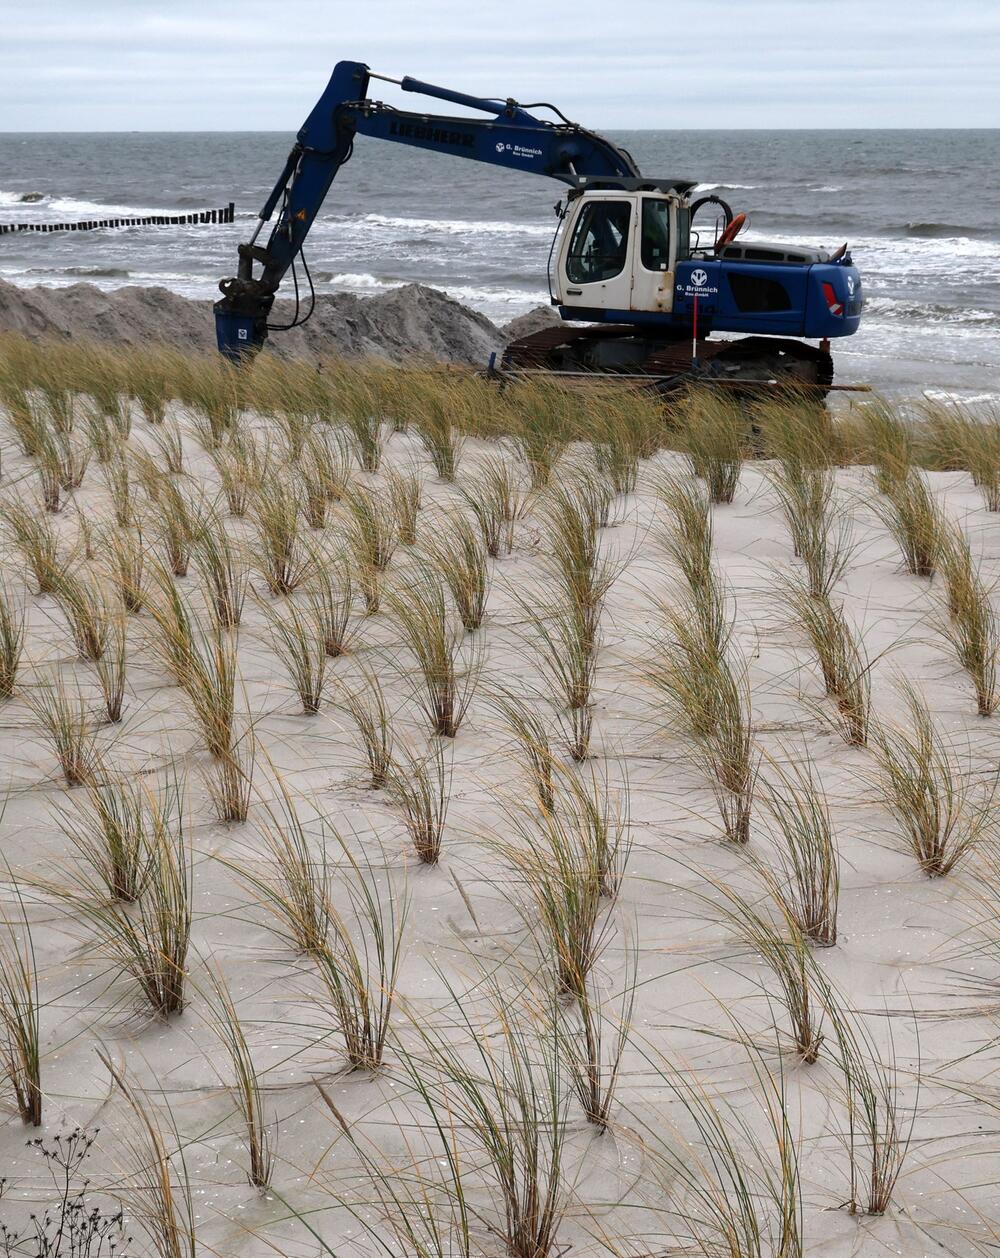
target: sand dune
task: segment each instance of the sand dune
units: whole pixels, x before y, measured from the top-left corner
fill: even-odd
[[[236,1255],[527,1254],[505,1242],[502,1163],[482,1124],[503,1117],[518,1159],[512,1191],[527,1215],[527,1183],[551,1195],[552,1221],[535,1255],[716,1254],[772,1258],[991,1253],[998,1242],[996,1101],[997,719],[978,716],[974,687],[947,640],[946,579],[912,575],[890,527],[907,476],[967,538],[984,582],[997,578],[1000,532],[968,470],[920,472],[883,446],[883,494],[866,466],[825,473],[828,597],[859,645],[867,745],[851,744],[844,694],[832,696],[793,606],[808,570],[793,549],[780,460],[736,458],[733,500],[705,507],[711,527],[708,576],[733,634],[721,653],[737,696],[698,732],[659,682],[682,628],[702,615],[683,577],[671,483],[705,502],[706,484],[678,450],[613,455],[609,440],[563,442],[549,485],[530,483],[540,438],[520,429],[503,442],[437,429],[400,382],[369,449],[337,413],[297,428],[295,408],[232,415],[215,451],[203,414],[172,401],[163,425],[127,409],[131,432],[108,464],[94,462],[57,513],[40,511],[40,458],[26,456],[9,408],[3,423],[4,600],[26,613],[25,650],[0,718],[6,797],[0,841],[7,920],[30,922],[39,997],[44,1135],[101,1128],[85,1167],[95,1201],[126,1197],[133,1252]],[[122,957],[101,946],[81,848],[66,833],[94,813],[87,785],[69,786],[39,716],[46,678],[83,697],[87,749],[156,795],[183,781],[184,805],[166,827],[186,859],[192,917],[183,1010],[156,1018]],[[886,795],[878,733],[911,726],[902,680],[918,688],[968,790],[956,836],[984,802],[991,810],[979,841],[946,876],[928,877]],[[333,596],[347,598],[349,649],[324,657],[308,600],[317,572],[280,595],[262,513],[284,484],[303,510],[312,446],[290,460],[296,434],[328,432],[344,478],[284,559],[318,546]],[[246,822],[218,820],[229,749],[213,757],[182,677],[195,656],[171,656],[165,598],[172,589],[237,671],[232,761],[249,774],[252,725],[256,760]],[[108,698],[95,663],[81,660],[67,587],[41,595],[13,523],[15,501],[51,525],[60,557],[125,630],[126,684],[121,722],[100,720]],[[382,1070],[350,1069],[351,1040],[328,976],[346,961],[336,922],[362,954],[361,973],[377,998],[379,978],[366,886],[384,925],[408,904]],[[813,947],[790,910],[793,819],[780,800],[827,809],[839,898],[834,946]],[[209,552],[195,543],[187,575],[153,580],[183,508],[229,539],[239,580],[251,582],[239,627],[213,633]],[[518,503],[511,550],[476,560],[488,584],[481,628],[462,627],[447,548],[477,533],[499,467]],[[122,1082],[157,1121],[180,1193],[176,1220],[198,1234],[171,1251],[128,1193],[141,1131]],[[217,976],[228,984],[260,1082],[260,1103],[274,1158],[271,1187],[250,1187],[247,1129],[236,1102],[234,1062],[219,1036]],[[438,591],[467,707],[454,737],[434,736],[428,707],[436,692],[406,615]],[[328,957],[303,950],[301,915],[280,914],[265,887],[275,878],[275,836],[295,836],[292,808],[301,822],[307,884],[322,887]],[[47,1172],[3,1089],[0,1166],[10,1182],[0,1208],[13,1227],[50,1192]],[[574,709],[563,686],[572,657],[559,592],[571,576],[594,615],[589,689]],[[593,936],[582,979],[557,948],[546,906],[570,893],[594,897]],[[396,780],[374,790],[350,696],[373,705],[377,678],[394,744]],[[437,859],[419,859],[405,793],[422,764],[447,806]],[[270,442],[274,462],[235,516],[219,473],[239,442]],[[306,715],[278,630],[299,615],[307,627],[308,668],[326,670],[317,714]],[[365,501],[394,540],[377,613],[365,615]],[[128,615],[117,601],[113,538],[146,552],[143,609]],[[749,779],[721,778],[720,730],[742,712]],[[398,539],[400,489],[423,487],[413,546]],[[592,507],[594,553],[577,563],[558,548]],[[585,855],[599,830],[607,842],[597,891]],[[163,437],[177,431],[184,472],[165,472]],[[607,1100],[606,1129],[584,1115],[589,1086]],[[538,771],[552,774],[555,811],[540,804]],[[733,813],[747,805],[749,843],[734,842]],[[587,1009],[603,1040],[589,1055],[583,1031]],[[511,716],[538,723],[533,739],[511,729]],[[84,441],[86,401],[77,398],[75,436]]]

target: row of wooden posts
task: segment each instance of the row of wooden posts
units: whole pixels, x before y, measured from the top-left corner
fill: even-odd
[[[0,224],[0,234],[20,232],[48,232],[85,231],[109,228],[211,224],[225,224],[234,222],[234,202],[229,202],[228,206],[216,209],[197,211],[180,215],[155,215],[125,218],[86,220],[72,223],[67,222],[49,223],[23,222]]]

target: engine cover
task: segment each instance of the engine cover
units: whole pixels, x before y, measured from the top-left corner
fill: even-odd
[[[708,260],[689,260],[676,265],[673,317],[693,326],[696,314],[700,333],[713,331],[829,339],[852,335],[860,326],[863,298],[860,274],[852,264],[840,262],[817,262],[804,265],[790,262],[770,262],[723,258]]]

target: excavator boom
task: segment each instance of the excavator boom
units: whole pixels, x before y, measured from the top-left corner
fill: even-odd
[[[639,170],[629,153],[605,138],[559,116],[557,123],[538,118],[516,102],[474,97],[407,77],[397,82],[401,89],[480,111],[489,117],[446,117],[403,111],[367,98],[372,72],[363,63],[343,61],[337,64],[326,88],[300,130],[280,176],[260,212],[257,230],[249,242],[240,246],[238,275],[219,283],[224,298],[215,305],[219,351],[237,358],[261,348],[269,329],[267,321],[277,288],[299,253],[336,175],[351,155],[358,134],[554,178],[575,187],[595,177],[638,178]],[[278,212],[266,244],[257,244],[261,229]]]

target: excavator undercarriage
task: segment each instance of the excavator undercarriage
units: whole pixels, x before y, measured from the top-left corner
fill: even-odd
[[[585,326],[565,324],[533,332],[509,344],[498,362],[491,366],[495,374],[508,377],[547,374],[626,378],[644,383],[661,395],[696,384],[717,385],[738,391],[755,392],[788,386],[824,399],[833,386],[833,360],[827,349],[777,337],[747,337],[735,340],[699,340],[696,357],[691,340],[636,336],[633,325]]]

